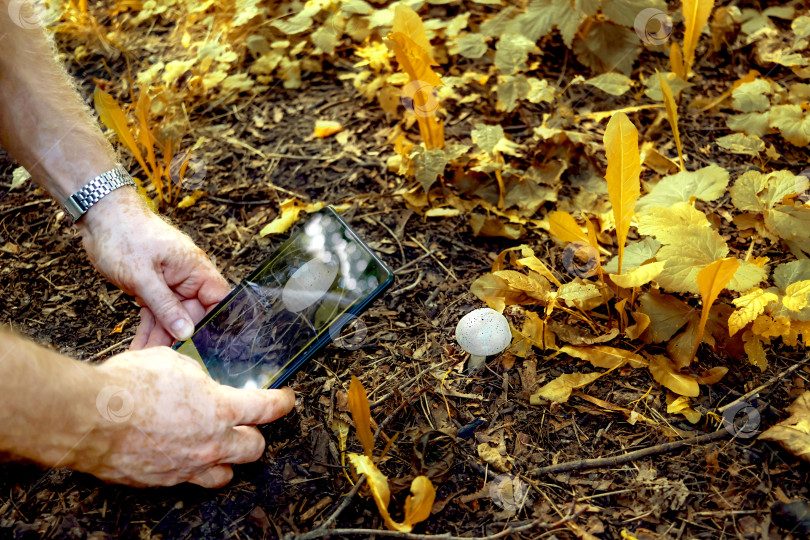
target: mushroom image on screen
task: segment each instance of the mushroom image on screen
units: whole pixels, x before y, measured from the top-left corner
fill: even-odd
[[[456,339],[461,348],[470,354],[467,370],[469,372],[482,366],[487,356],[499,354],[508,347],[512,339],[510,327],[506,318],[500,313],[490,308],[480,308],[467,313],[458,323],[456,329]]]
[[[338,265],[328,263],[316,258],[308,261],[295,271],[287,281],[282,291],[281,298],[283,304],[287,310],[296,313],[300,312],[309,307],[322,298],[330,289],[338,273]]]

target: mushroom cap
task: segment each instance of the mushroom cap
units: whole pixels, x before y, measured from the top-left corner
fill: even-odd
[[[488,356],[498,354],[505,350],[511,342],[512,338],[510,327],[506,318],[500,313],[490,308],[480,308],[467,313],[458,323],[456,329],[456,340],[465,351],[476,356]]]
[[[332,286],[339,269],[336,264],[329,264],[319,259],[315,258],[308,261],[295,271],[287,281],[282,290],[281,299],[283,304],[287,310],[297,313],[309,307],[322,298]]]

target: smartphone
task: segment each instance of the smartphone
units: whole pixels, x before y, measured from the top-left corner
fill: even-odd
[[[318,351],[331,340],[338,338],[344,326],[352,321],[393,282],[393,273],[337,214],[332,208],[326,207],[310,216],[279,248],[197,324],[191,338],[174,346],[177,351],[198,361],[217,382],[239,388],[279,388]]]

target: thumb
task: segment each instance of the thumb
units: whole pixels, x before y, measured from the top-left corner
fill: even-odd
[[[158,324],[177,340],[188,340],[194,332],[194,324],[190,315],[176,296],[168,287],[160,274],[154,274],[151,279],[141,282],[136,292],[137,296],[152,313]]]

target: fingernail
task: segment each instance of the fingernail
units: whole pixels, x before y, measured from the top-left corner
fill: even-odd
[[[181,340],[187,340],[192,336],[194,328],[192,324],[185,319],[178,319],[171,325],[171,329],[172,333],[176,339]]]

